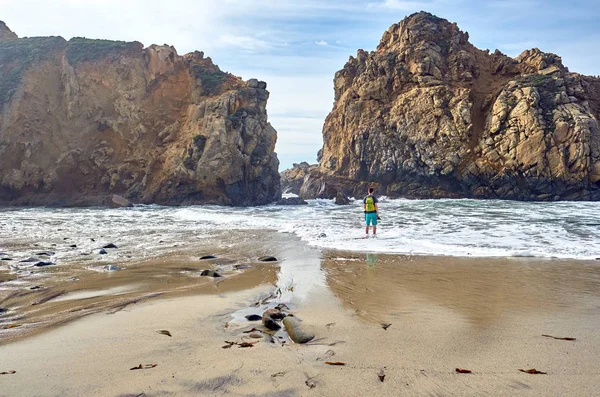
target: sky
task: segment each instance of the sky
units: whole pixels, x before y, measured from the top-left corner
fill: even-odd
[[[46,36],[81,37],[131,41],[140,41],[146,46],[153,44],[167,44],[175,46],[179,54],[200,50],[222,69],[245,79],[255,78],[266,81],[271,95],[267,107],[270,122],[278,132],[276,151],[280,160],[280,172],[301,161],[316,163],[317,152],[322,146],[322,125],[333,104],[333,76],[359,49],[374,50],[387,29],[408,15],[423,10],[457,23],[462,30],[469,32],[471,43],[482,49],[499,50],[513,57],[533,47],[560,55],[564,63],[571,71],[589,75],[600,75],[600,0],[545,1],[541,0],[319,0],[0,0],[0,18],[20,37]]]

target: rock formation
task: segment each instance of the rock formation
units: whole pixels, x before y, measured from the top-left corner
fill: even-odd
[[[535,49],[523,52],[516,60],[501,53],[479,50],[469,43],[467,34],[455,24],[421,11],[408,17],[385,32],[375,52],[358,51],[334,77],[335,103],[323,126],[324,147],[319,152],[319,168],[288,171],[287,175],[297,174],[296,180],[302,179],[301,196],[307,198],[323,195],[333,198],[339,189],[350,195],[363,196],[368,184],[376,185],[378,194],[421,198],[452,197],[495,198],[525,200],[600,200],[600,79],[569,72],[558,56]]]
[[[281,197],[277,158],[274,152],[276,132],[267,120],[266,105],[269,94],[265,83],[252,79],[246,82],[221,70],[200,51],[180,56],[173,47],[153,45],[144,49],[141,43],[74,38],[68,41],[60,37],[18,38],[0,22],[0,204],[37,205],[107,205],[115,193],[137,203],[155,203],[168,205],[210,203],[229,205],[257,205],[275,201]]]

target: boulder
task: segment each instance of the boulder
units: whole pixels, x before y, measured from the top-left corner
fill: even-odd
[[[288,316],[283,319],[283,323],[288,334],[293,342],[302,344],[306,343],[314,339],[315,335],[311,333],[304,329],[300,321],[294,316]]]
[[[336,195],[335,202],[336,205],[349,205],[350,203],[350,201],[348,197],[344,195],[341,191],[338,191]]]

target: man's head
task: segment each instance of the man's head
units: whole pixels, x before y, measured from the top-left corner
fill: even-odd
[[[374,188],[373,187],[369,187],[368,189],[368,193],[371,194],[375,193],[374,192]]]

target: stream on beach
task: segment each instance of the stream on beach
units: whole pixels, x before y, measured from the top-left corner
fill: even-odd
[[[247,289],[266,283],[278,288],[280,301],[298,305],[316,289],[328,288],[365,319],[375,321],[384,316],[387,300],[396,293],[398,280],[403,280],[403,287],[440,294],[447,290],[461,290],[470,296],[501,289],[518,296],[522,282],[547,279],[539,285],[560,290],[565,284],[573,263],[583,262],[575,290],[597,291],[598,275],[595,259],[600,257],[600,217],[596,204],[583,202],[533,203],[503,201],[386,199],[380,199],[380,221],[377,238],[364,239],[362,205],[359,199],[348,206],[335,206],[331,200],[310,200],[308,205],[235,208],[212,206],[171,207],[143,206],[116,209],[94,208],[0,208],[0,344],[16,337],[100,311],[114,312],[143,300],[189,294],[212,294]],[[214,269],[224,278],[202,277],[201,270]],[[258,257],[274,254],[280,262],[260,262]],[[233,317],[241,322],[247,311],[242,310]],[[386,272],[374,272],[375,266],[384,267]],[[216,258],[200,260],[207,254]]]

